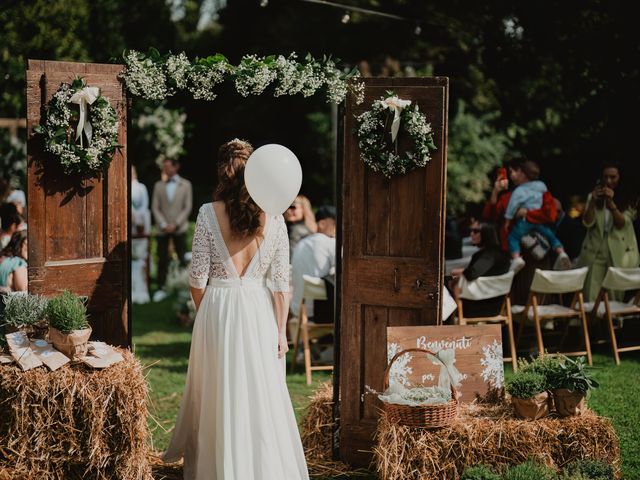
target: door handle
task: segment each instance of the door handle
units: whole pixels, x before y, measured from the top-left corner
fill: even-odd
[[[423,279],[421,278],[417,278],[414,283],[414,287],[416,291],[418,291],[422,288],[424,287],[425,283]]]
[[[398,280],[398,267],[394,268],[394,290],[396,293],[400,291],[400,288]]]

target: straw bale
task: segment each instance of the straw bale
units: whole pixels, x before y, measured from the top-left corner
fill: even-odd
[[[334,425],[333,414],[333,389],[330,382],[322,382],[311,397],[301,422],[301,436],[309,472],[312,477],[348,477],[370,475],[368,471],[361,469],[355,470],[347,464],[332,459],[332,438]]]
[[[24,372],[15,364],[0,366],[0,475],[0,479],[7,478],[50,480],[63,478],[70,480],[85,478],[95,479],[148,480],[152,478],[148,459],[147,386],[142,367],[131,352],[118,348],[125,360],[102,370],[95,370],[83,364],[68,364],[53,373],[41,367]]]
[[[374,461],[381,480],[438,478],[454,480],[459,479],[465,467],[480,464],[488,464],[500,471],[509,465],[522,463],[529,458],[535,458],[545,464],[558,470],[573,460],[586,458],[599,459],[612,464],[618,479],[620,475],[620,452],[618,439],[610,421],[587,409],[582,416],[562,418],[553,415],[533,422],[515,418],[511,405],[504,402],[499,404],[486,404],[476,403],[461,405],[458,417],[451,426],[433,430],[407,427],[391,423],[386,415],[382,412],[375,438]]]

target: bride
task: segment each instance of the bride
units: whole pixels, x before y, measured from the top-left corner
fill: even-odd
[[[285,378],[286,327],[289,279],[289,246],[286,227],[282,215],[272,216],[262,211],[250,197],[244,184],[244,167],[253,149],[247,142],[234,139],[219,149],[218,184],[213,202],[202,205],[198,213],[192,248],[192,262],[189,274],[192,295],[197,311],[193,330],[186,384],[174,432],[162,460],[172,462],[184,457],[184,480],[305,480],[309,479],[303,450]]]

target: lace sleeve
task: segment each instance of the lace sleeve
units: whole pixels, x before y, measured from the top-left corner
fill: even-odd
[[[211,261],[211,234],[206,224],[205,212],[201,209],[198,214],[192,244],[192,257],[189,275],[189,286],[196,288],[205,288],[209,277]]]
[[[272,291],[289,292],[289,242],[286,225],[282,216],[277,217],[278,224],[275,241],[275,254],[270,267],[270,275],[269,277],[271,284]]]

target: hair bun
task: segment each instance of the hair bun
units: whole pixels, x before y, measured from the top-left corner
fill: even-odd
[[[240,158],[247,160],[253,151],[253,148],[249,142],[236,138],[234,138],[221,146],[219,150],[219,162],[227,162],[235,158]]]

